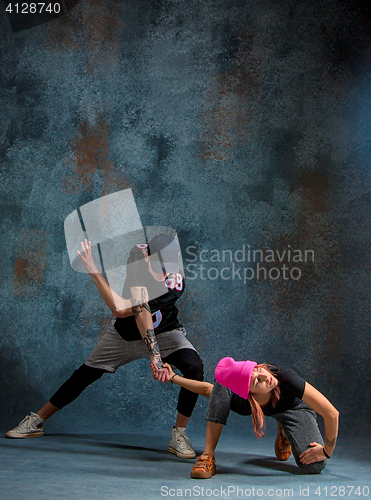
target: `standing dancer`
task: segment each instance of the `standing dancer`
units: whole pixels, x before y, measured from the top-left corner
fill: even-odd
[[[168,372],[162,362],[168,362],[177,367],[186,378],[203,381],[203,365],[199,355],[193,346],[186,338],[185,330],[178,320],[178,311],[175,304],[184,291],[184,273],[178,266],[179,246],[173,238],[164,234],[156,235],[148,244],[140,243],[131,250],[127,263],[127,272],[122,297],[112,290],[93,262],[90,242],[81,243],[82,251],[78,252],[86,270],[92,277],[99,292],[116,319],[113,319],[107,332],[103,335],[85,363],[66,381],[40,410],[25,417],[18,426],[5,434],[10,438],[36,437],[44,435],[43,423],[55,413],[73,401],[83,392],[85,388],[97,380],[105,373],[114,373],[119,367],[139,358],[149,358],[154,367],[154,377],[158,380],[164,382],[168,380]],[[172,453],[181,458],[194,458],[196,454],[189,439],[185,434],[187,424],[197,400],[197,394],[182,388],[179,395],[177,408],[178,412],[168,449]]]

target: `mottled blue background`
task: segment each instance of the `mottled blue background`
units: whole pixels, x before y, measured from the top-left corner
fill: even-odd
[[[1,321],[0,426],[5,432],[31,410],[36,411],[85,359],[109,320],[109,314],[90,278],[71,269],[64,240],[63,222],[69,213],[91,200],[122,189],[132,188],[143,225],[167,225],[177,230],[186,264],[190,264],[189,245],[201,250],[238,250],[244,244],[252,249],[312,249],[315,254],[314,262],[300,264],[301,280],[253,280],[191,279],[180,303],[180,317],[204,361],[207,380],[212,381],[216,362],[225,355],[294,365],[313,384],[325,393],[341,412],[342,429],[356,433],[370,420],[370,346],[371,94],[371,12],[365,3],[340,0],[266,0],[112,1],[82,0],[65,17],[13,34],[8,18],[1,13],[1,106],[0,110],[1,172]],[[162,386],[151,379],[148,362],[141,360],[104,377],[48,423],[48,431],[63,432],[155,428],[172,426],[178,389],[171,385]],[[207,400],[199,401],[191,425],[202,429]],[[228,264],[205,262],[206,274],[213,266],[219,271]],[[245,420],[235,416],[229,424],[237,430]]]

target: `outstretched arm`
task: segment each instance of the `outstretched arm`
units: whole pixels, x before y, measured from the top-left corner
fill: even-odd
[[[209,398],[211,394],[213,388],[213,384],[206,382],[189,379],[185,378],[174,373],[171,367],[167,362],[163,366],[168,370],[169,374],[169,380],[173,383],[186,389],[197,394],[199,394]],[[151,367],[152,371],[154,372],[154,367],[152,364]]]
[[[101,273],[100,273],[95,264],[92,255],[91,246],[91,242],[85,239],[85,244],[81,241],[82,253],[78,252],[79,255],[84,265],[85,270],[91,275],[96,286],[105,303],[110,309],[115,317],[125,317],[134,315],[134,311],[132,307],[132,301],[124,299],[111,288]]]
[[[325,426],[325,445],[323,446],[318,443],[308,443],[311,447],[300,455],[301,463],[308,464],[320,461],[322,461],[327,458],[326,455],[331,456],[336,444],[338,429],[339,413],[336,409],[323,394],[306,382],[304,393],[302,399],[305,402],[319,414],[323,417]]]

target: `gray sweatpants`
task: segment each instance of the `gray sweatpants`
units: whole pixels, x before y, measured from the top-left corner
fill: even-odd
[[[311,442],[317,442],[323,445],[323,439],[318,427],[316,412],[305,403],[302,400],[299,405],[284,412],[270,416],[275,419],[283,429],[288,440],[292,448],[293,455],[298,466],[310,474],[317,474],[321,472],[325,466],[325,461],[317,462],[307,465],[300,462],[299,455],[308,448]],[[206,420],[209,421],[226,425],[227,420],[231,409],[231,403],[233,392],[229,389],[216,382],[215,383],[209,402]]]
[[[103,333],[94,349],[85,363],[89,367],[102,369],[112,373],[114,373],[119,367],[138,359],[145,358],[149,358],[149,353],[143,340],[124,341],[114,328],[115,319],[113,319],[107,331]],[[184,348],[191,349],[197,352],[193,345],[186,339],[186,332],[184,326],[155,336],[159,347],[162,359],[177,351]]]

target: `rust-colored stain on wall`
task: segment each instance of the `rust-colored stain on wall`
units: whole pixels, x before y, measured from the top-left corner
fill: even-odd
[[[47,31],[48,35],[45,42],[49,48],[54,48],[58,50],[74,50],[83,52],[86,64],[86,68],[89,73],[98,73],[103,74],[111,64],[117,64],[119,55],[119,34],[122,27],[122,17],[119,4],[112,2],[103,2],[99,0],[85,0],[80,3],[66,15],[47,25]]]
[[[71,85],[83,86],[91,84],[91,78],[101,78],[117,67],[120,57],[120,34],[123,22],[119,3],[113,2],[103,2],[96,0],[87,0],[80,3],[66,15],[51,23],[46,27],[48,35],[45,40],[45,44],[51,49],[68,52],[75,51],[77,56],[75,74],[82,76],[75,81],[71,79]],[[72,172],[68,172],[62,184],[62,189],[68,194],[84,191],[92,191],[95,180],[102,188],[102,195],[130,187],[121,173],[109,158],[109,148],[108,139],[110,131],[104,108],[104,100],[100,98],[98,91],[92,102],[81,101],[79,114],[81,120],[75,137],[71,142],[72,155],[68,158],[67,163],[72,164]],[[98,175],[103,176],[103,181],[94,177]]]
[[[15,294],[19,296],[37,295],[41,290],[44,280],[45,271],[47,262],[48,233],[37,230],[23,230],[19,240],[19,250],[14,263],[14,270],[12,287]]]
[[[343,341],[342,320],[342,312],[344,297],[342,274],[341,249],[339,245],[337,231],[338,231],[337,222],[331,217],[334,213],[334,201],[333,196],[335,189],[333,175],[316,172],[304,172],[301,177],[300,184],[303,190],[302,211],[298,226],[297,233],[301,246],[314,249],[316,254],[317,271],[311,287],[322,288],[322,318],[321,331],[310,332],[314,341],[320,342],[324,353],[319,368],[326,371],[326,361],[340,361],[341,351],[340,347]],[[301,285],[305,286],[305,279]]]
[[[207,108],[202,117],[203,132],[202,132],[200,158],[222,161],[228,159],[231,148],[248,142],[249,138],[254,135],[254,127],[248,126],[254,121],[259,121],[258,109],[261,98],[261,90],[264,82],[263,73],[263,61],[252,54],[251,39],[248,32],[242,32],[239,38],[239,45],[235,58],[232,71],[228,73],[220,73],[209,81],[209,90],[205,100]]]
[[[95,125],[90,125],[87,120],[83,120],[78,130],[76,138],[71,141],[71,148],[72,152],[67,161],[72,165],[72,171],[68,173],[62,184],[62,189],[68,194],[76,193],[82,191],[92,191],[94,183],[94,176],[99,174],[103,176],[103,195],[129,187],[123,174],[117,170],[112,162],[109,158],[109,127],[107,121],[101,116]]]
[[[108,158],[109,151],[108,144],[108,138],[109,132],[108,125],[102,118],[94,125],[90,125],[87,120],[83,120],[79,127],[76,138],[71,141],[72,154],[70,160],[72,167],[72,173],[64,181],[62,185],[65,192],[69,194],[83,190],[91,191],[93,188],[93,177],[96,172],[100,171],[104,172],[112,168],[111,162]]]
[[[324,213],[331,210],[331,194],[333,182],[332,176],[327,174],[323,174],[316,171],[304,171],[300,176],[298,185],[297,187],[303,191],[303,200],[307,209],[311,214],[320,213]]]
[[[262,248],[275,248],[281,252],[291,245],[291,249],[314,250],[314,263],[311,258],[305,263],[297,263],[302,272],[301,278],[297,281],[281,279],[269,282],[270,286],[266,286],[267,282],[260,282],[257,288],[257,295],[259,302],[267,302],[272,328],[276,329],[279,335],[284,335],[294,342],[301,343],[301,325],[296,328],[293,322],[298,310],[306,310],[311,299],[316,306],[317,318],[313,323],[316,329],[311,328],[312,321],[307,324],[306,338],[310,339],[311,345],[317,347],[318,359],[312,361],[314,367],[318,361],[317,369],[321,372],[326,371],[326,362],[331,358],[333,363],[340,360],[343,338],[341,314],[342,316],[343,288],[341,278],[341,256],[331,218],[333,211],[333,201],[334,181],[331,176],[315,171],[302,172],[298,182],[292,188],[302,193],[300,212],[296,229],[289,234],[276,233],[268,235],[268,241],[262,241]],[[276,267],[278,263],[264,263],[265,268]],[[284,262],[291,268],[297,265]]]

